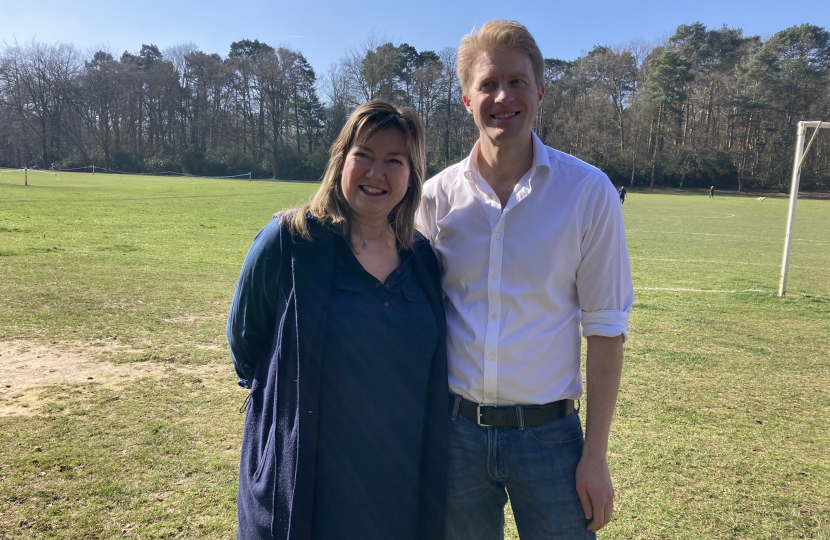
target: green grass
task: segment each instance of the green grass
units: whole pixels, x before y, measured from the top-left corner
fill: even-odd
[[[702,194],[634,194],[624,206],[636,293],[623,383],[611,447],[611,464],[619,495],[617,519],[604,536],[611,538],[830,538],[830,462],[828,458],[830,418],[830,283],[830,201],[800,200],[787,290],[796,296],[778,298],[777,292],[787,214],[787,200],[729,196],[709,200]]]
[[[69,174],[31,176],[29,188],[12,172],[0,177],[0,343],[29,344],[79,351],[97,360],[157,368],[120,383],[58,384],[31,391],[44,407],[38,415],[0,417],[0,538],[228,538],[234,536],[237,463],[243,417],[237,412],[245,393],[236,386],[225,343],[224,322],[242,260],[254,236],[275,211],[304,202],[315,188],[313,184]],[[724,195],[710,201],[704,193],[629,193],[624,208],[636,293],[620,399],[612,434],[610,463],[617,491],[614,521],[599,536],[611,539],[830,538],[830,201],[799,200],[788,289],[792,296],[776,297],[787,214],[787,200]],[[518,538],[511,520],[507,538]],[[0,394],[9,403],[17,396]]]

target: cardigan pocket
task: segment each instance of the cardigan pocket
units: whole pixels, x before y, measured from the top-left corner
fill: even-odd
[[[260,483],[264,472],[266,475],[266,482],[269,482],[273,479],[269,479],[273,474],[274,469],[275,453],[274,449],[275,441],[275,426],[273,423],[268,432],[265,444],[258,456],[258,464],[253,477],[254,482]]]
[[[253,483],[259,483],[262,475],[274,467],[275,430],[276,422],[267,412],[273,408],[273,396],[266,395],[267,384],[264,379],[269,376],[266,367],[271,362],[263,362],[257,367],[264,372],[256,375],[246,401],[246,425],[243,440],[243,454],[249,460],[253,461],[248,468],[249,473],[253,471],[251,478]]]

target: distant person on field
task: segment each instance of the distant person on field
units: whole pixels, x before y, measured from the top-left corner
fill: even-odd
[[[709,198],[714,198],[714,194],[715,190],[714,186],[711,186],[709,192]]]
[[[531,130],[545,93],[543,56],[529,31],[519,23],[495,19],[462,40],[457,62],[463,102],[479,130],[479,138],[467,159],[444,170],[426,183],[417,221],[438,255],[446,301],[450,398],[447,540],[499,540],[503,537],[504,507],[509,497],[521,539],[590,539],[611,520],[614,493],[607,460],[609,433],[618,392],[633,289],[620,202],[607,175],[582,161],[548,147]],[[585,439],[574,402],[582,396],[580,322],[587,341],[588,418]]]
[[[626,195],[626,190],[625,186],[621,186],[621,187],[619,191],[620,204],[624,204],[625,199]]]

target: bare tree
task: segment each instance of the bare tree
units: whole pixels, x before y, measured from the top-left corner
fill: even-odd
[[[32,41],[27,44],[8,47],[3,51],[2,70],[0,74],[7,98],[17,111],[18,115],[39,138],[41,155],[40,160],[41,167],[46,168],[50,165],[50,149],[56,154],[61,150],[61,120],[67,106],[67,92],[80,69],[79,55],[73,46],[64,44],[48,45]]]

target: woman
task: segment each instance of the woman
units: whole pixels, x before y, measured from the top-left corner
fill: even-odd
[[[250,389],[241,456],[238,508],[238,539],[315,539],[431,540],[443,538],[446,495],[446,417],[448,408],[444,318],[437,262],[428,242],[414,230],[414,213],[420,199],[425,168],[423,127],[413,112],[373,100],[354,111],[335,142],[320,188],[309,204],[277,216],[257,236],[245,260],[229,317],[227,334],[240,385]]]

